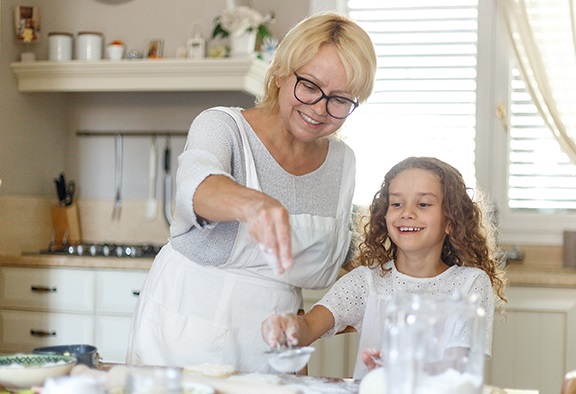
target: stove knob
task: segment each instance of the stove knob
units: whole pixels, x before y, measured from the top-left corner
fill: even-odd
[[[117,257],[122,257],[124,253],[123,250],[124,249],[120,246],[117,246],[115,250],[115,253]]]
[[[96,256],[98,252],[98,249],[96,245],[90,245],[89,250],[90,255],[92,256]]]
[[[67,250],[68,254],[71,254],[72,255],[76,253],[76,248],[74,247],[76,246],[70,245]]]
[[[107,245],[103,245],[102,250],[102,254],[105,256],[109,256],[111,251],[110,252],[110,247]]]
[[[84,252],[84,246],[82,245],[77,245],[76,250],[77,255],[82,256]]]

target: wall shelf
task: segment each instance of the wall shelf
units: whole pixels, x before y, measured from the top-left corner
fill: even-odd
[[[255,96],[260,94],[268,64],[259,59],[247,57],[242,58],[174,59],[153,59],[113,61],[105,60],[94,62],[77,61],[59,62],[50,61],[18,62],[11,63],[11,68],[18,82],[18,91],[23,92],[164,92],[187,91],[242,91]]]

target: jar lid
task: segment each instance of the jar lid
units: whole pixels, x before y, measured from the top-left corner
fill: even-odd
[[[104,33],[99,32],[81,31],[83,32],[79,32],[76,34],[81,35],[97,35],[102,36],[103,34]]]
[[[64,35],[73,37],[73,34],[68,32],[50,32],[49,31],[48,36],[57,35]]]

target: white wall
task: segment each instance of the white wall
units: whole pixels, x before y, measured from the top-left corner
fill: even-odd
[[[0,195],[24,195],[55,196],[53,178],[63,171],[71,178],[76,179],[81,197],[113,197],[113,138],[77,138],[76,131],[80,129],[116,130],[171,129],[186,130],[195,116],[203,109],[216,105],[251,106],[254,98],[242,93],[85,93],[70,94],[52,93],[19,93],[9,63],[18,60],[22,47],[14,41],[13,7],[23,4],[18,0],[1,0],[0,46],[2,55],[0,62],[0,177],[3,181]],[[205,37],[211,33],[213,20],[225,7],[226,0],[173,0],[162,2],[155,0],[52,0],[48,1],[30,0],[26,4],[40,7],[41,21],[41,42],[33,46],[38,60],[47,59],[47,34],[52,31],[64,31],[74,33],[81,31],[97,31],[103,33],[107,42],[116,39],[124,40],[128,49],[143,50],[147,39],[164,39],[164,57],[174,57],[178,47],[183,46],[192,26],[197,23]],[[133,140],[125,140],[125,193],[128,198],[145,198],[147,188],[147,139]],[[264,13],[273,10],[277,20],[271,27],[272,32],[280,38],[294,24],[308,14],[308,0],[277,1],[269,0],[244,1]],[[174,153],[178,152],[184,144],[180,141],[174,141]],[[174,169],[177,155],[173,154]]]

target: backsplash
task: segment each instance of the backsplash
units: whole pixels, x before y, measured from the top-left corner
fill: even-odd
[[[92,199],[86,200],[80,199],[78,203],[80,222],[84,242],[137,243],[151,243],[159,245],[165,244],[169,236],[168,226],[162,214],[161,206],[158,207],[158,216],[153,220],[146,220],[146,200],[124,200],[120,220],[114,222],[111,217],[113,205],[113,201],[106,199]],[[52,231],[52,222],[50,210],[55,203],[53,199],[34,196],[0,196],[0,255],[19,255],[23,252],[37,252],[48,247],[51,239]]]
[[[169,235],[168,226],[162,214],[162,208],[158,206],[157,217],[153,220],[146,220],[147,200],[124,200],[120,220],[112,221],[113,200],[109,199],[79,199],[78,204],[83,240],[87,242],[136,243],[151,243],[159,245],[165,244]],[[31,196],[0,196],[0,255],[19,255],[23,252],[35,252],[48,247],[51,238],[52,228],[50,209],[55,202],[52,198]],[[549,269],[561,268],[563,264],[563,246],[541,246],[519,245],[525,256],[522,262],[512,262],[512,264],[530,269]],[[511,248],[506,244],[503,248]]]

